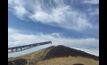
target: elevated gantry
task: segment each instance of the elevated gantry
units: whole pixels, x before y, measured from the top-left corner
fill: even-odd
[[[43,42],[37,43],[26,45],[13,47],[8,48],[8,53],[10,53],[22,51],[32,48],[38,46],[48,44],[52,44],[52,42],[50,41],[46,41],[48,42]]]

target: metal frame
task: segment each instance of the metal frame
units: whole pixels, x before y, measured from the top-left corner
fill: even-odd
[[[48,42],[43,42],[31,44],[27,45],[19,46],[8,48],[8,53],[18,52],[26,50],[37,46],[48,44],[52,44],[52,42],[50,41],[46,41]]]

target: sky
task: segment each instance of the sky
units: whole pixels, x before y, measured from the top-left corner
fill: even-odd
[[[52,41],[53,43],[52,45],[60,45],[64,45],[73,48],[79,49],[95,55],[99,56],[99,0],[26,0],[8,0],[8,47],[18,46],[20,45],[24,45],[41,42],[48,41]],[[41,46],[34,49],[38,50],[49,46],[52,46],[50,45],[44,45],[46,46]]]

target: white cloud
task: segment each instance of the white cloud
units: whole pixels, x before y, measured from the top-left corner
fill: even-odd
[[[14,8],[18,16],[21,17],[25,15],[26,13],[27,15],[27,12],[25,8],[21,6],[15,6]]]
[[[84,39],[86,38],[75,39],[71,38],[67,38],[62,36],[58,33],[46,34],[40,33],[42,34],[34,34],[36,35],[32,34],[25,34],[21,33],[18,31],[13,29],[9,29],[9,31],[8,36],[9,34],[8,38],[9,42],[8,40],[8,46],[10,47],[14,46],[23,45],[35,43],[47,41],[52,41],[53,43],[53,45],[63,45],[74,48],[77,48],[90,53],[93,54],[98,55],[99,53],[98,54],[99,49],[98,51],[99,47],[98,49],[99,45],[99,40],[95,38],[88,38]],[[40,47],[40,48],[44,48],[48,46],[42,47],[44,46]],[[96,52],[97,53],[92,53],[92,52]]]
[[[12,5],[9,7],[13,8],[13,10],[17,15],[18,17],[22,16],[21,17],[26,15],[26,16],[35,22],[37,22],[37,21],[41,23],[49,25],[56,26],[68,29],[72,29],[78,31],[83,30],[88,28],[92,28],[93,27],[91,23],[89,22],[87,17],[85,13],[75,10],[69,5],[66,5],[62,2],[65,2],[60,0],[58,1],[55,0],[52,2],[56,3],[57,6],[55,7],[51,2],[51,5],[51,6],[46,7],[46,4],[48,4],[49,6],[50,3],[46,3],[44,1],[38,0],[33,1],[35,0],[28,1],[24,0],[11,0],[13,1],[9,1],[9,5]],[[62,3],[59,5],[59,4],[61,1]],[[30,11],[28,10],[29,8],[30,10]]]

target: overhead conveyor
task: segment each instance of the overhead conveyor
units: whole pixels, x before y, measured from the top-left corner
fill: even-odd
[[[26,45],[13,47],[8,48],[8,53],[18,52],[26,50],[34,47],[44,45],[48,44],[52,44],[52,42],[51,41],[47,41],[45,42],[36,43],[32,44]]]

